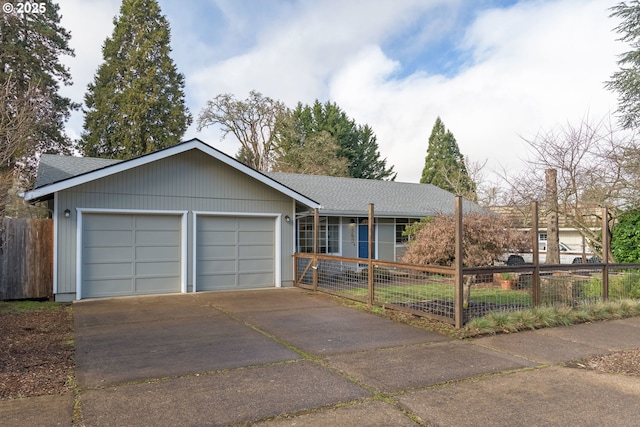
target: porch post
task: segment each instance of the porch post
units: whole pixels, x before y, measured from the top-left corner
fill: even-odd
[[[368,206],[368,304],[372,306],[374,299],[374,277],[375,271],[373,263],[373,259],[374,239],[375,235],[374,230],[374,204],[370,203]]]
[[[607,207],[603,207],[602,210],[602,253],[603,257],[602,262],[603,262],[602,283],[602,297],[605,302],[609,296],[609,285],[608,281],[609,277],[609,261],[610,239],[608,227],[608,211]]]
[[[316,207],[314,210],[313,242],[313,249],[312,270],[312,280],[313,290],[317,292],[318,278],[318,260],[317,256],[318,252],[319,223],[319,211]]]
[[[455,284],[454,311],[454,315],[455,327],[459,329],[464,326],[464,308],[463,269],[463,233],[462,196],[457,195],[455,199],[455,273],[454,280]]]
[[[533,306],[535,307],[540,305],[540,271],[538,238],[539,216],[539,210],[538,201],[531,202],[531,214],[532,216],[531,233],[533,265],[532,280],[532,298]]]

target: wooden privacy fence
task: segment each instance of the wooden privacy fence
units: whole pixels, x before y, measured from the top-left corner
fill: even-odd
[[[53,294],[53,220],[47,219],[25,219],[3,218],[0,223],[0,300],[35,299],[50,298]]]

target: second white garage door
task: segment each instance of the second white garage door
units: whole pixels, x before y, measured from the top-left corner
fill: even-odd
[[[275,221],[273,217],[242,217],[220,216],[206,216],[198,215],[196,223],[196,286],[198,291],[243,288],[250,288],[271,287],[275,286]]]

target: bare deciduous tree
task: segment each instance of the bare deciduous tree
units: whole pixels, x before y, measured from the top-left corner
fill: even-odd
[[[38,92],[37,85],[33,84],[23,93],[18,93],[15,82],[9,78],[4,84],[0,85],[1,98],[0,103],[0,217],[4,216],[5,209],[11,198],[10,191],[19,173],[22,159],[35,155],[36,140],[34,142],[32,129],[36,126],[38,120],[47,114],[46,101]]]
[[[222,139],[231,132],[241,144],[238,154],[238,158],[250,167],[260,171],[268,171],[273,160],[275,141],[275,129],[280,116],[284,112],[286,107],[283,103],[264,96],[256,91],[251,91],[247,100],[237,100],[232,94],[220,94],[212,100],[207,102],[207,106],[202,110],[198,118],[198,131],[206,127],[218,124],[222,129]]]
[[[563,218],[566,224],[580,232],[594,251],[598,253],[599,248],[595,245],[600,239],[600,207],[608,207],[613,214],[617,209],[636,205],[640,200],[640,166],[637,156],[640,150],[636,142],[634,132],[617,129],[608,118],[595,122],[585,118],[578,125],[568,124],[554,131],[540,132],[532,139],[523,138],[529,149],[530,157],[527,161],[528,166],[520,175],[513,177],[504,176],[511,188],[509,205],[523,207],[523,212],[528,213],[530,202],[534,200],[544,200],[546,192],[544,175],[546,170],[553,169],[557,171],[558,215]],[[552,206],[546,203],[540,216],[547,216]]]

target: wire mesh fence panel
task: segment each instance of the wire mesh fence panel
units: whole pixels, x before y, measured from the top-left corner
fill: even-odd
[[[389,267],[375,266],[374,271],[374,301],[386,305],[391,305],[414,312],[419,312],[428,317],[441,317],[454,320],[454,304],[455,298],[454,275],[441,272],[432,272],[406,267],[389,268]]]
[[[508,271],[502,270],[495,273],[487,272],[472,274],[465,274],[463,281],[463,305],[464,309],[463,318],[467,321],[473,318],[481,317],[495,311],[514,311],[528,309],[533,305],[532,292],[532,273],[527,271]]]
[[[546,270],[540,273],[540,301],[541,305],[549,306],[560,305],[575,307],[585,304],[593,303],[602,300],[602,270],[598,268],[570,269],[557,268],[553,270]]]
[[[608,298],[613,300],[628,299],[640,299],[640,268],[637,266],[612,266],[609,268],[608,281]]]
[[[366,264],[332,259],[320,259],[318,263],[318,289],[334,293],[339,293],[357,300],[366,299],[368,294],[368,270]]]
[[[538,285],[537,291],[539,306],[566,306],[574,308],[603,301],[603,264],[574,264],[570,265],[541,265],[535,269],[533,265],[463,268],[462,305],[463,324],[474,318],[482,317],[492,312],[504,312],[531,309],[536,305],[534,301],[536,277]],[[456,302],[455,270],[447,267],[412,265],[374,260],[373,275],[373,303],[448,322],[454,321]],[[368,260],[327,255],[295,254],[296,285],[314,289],[314,271],[317,278],[315,289],[360,301],[369,301],[369,271]],[[640,264],[621,265],[609,263],[608,286],[608,298],[613,300],[620,299],[640,299]]]
[[[295,272],[296,284],[300,286],[313,286],[313,278],[312,259],[311,257],[297,256],[295,258]]]

